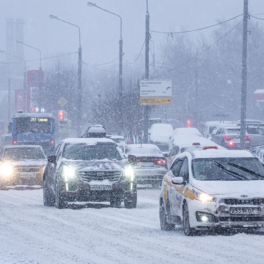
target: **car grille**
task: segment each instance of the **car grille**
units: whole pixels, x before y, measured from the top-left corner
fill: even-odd
[[[108,180],[112,182],[118,181],[120,177],[121,173],[120,171],[78,171],[79,176],[80,176],[83,181],[89,182],[94,180],[95,181],[99,181]]]
[[[21,166],[17,166],[16,169],[17,172],[40,172],[42,167],[37,167]]]
[[[219,217],[219,221],[222,222],[251,222],[264,221],[264,217],[255,217],[249,216],[251,217]]]
[[[264,204],[264,199],[262,198],[256,198],[252,199],[223,199],[222,202],[227,205],[260,205]]]

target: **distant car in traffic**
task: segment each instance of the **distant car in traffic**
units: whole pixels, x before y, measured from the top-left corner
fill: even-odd
[[[173,125],[160,123],[161,124],[153,124],[150,129],[149,132],[149,142],[150,144],[154,144],[159,147],[159,149],[163,152],[168,152],[169,150],[169,139],[172,133],[173,133],[173,127],[171,126]]]
[[[257,158],[247,151],[233,151],[211,150],[208,149],[189,152],[185,152],[178,156],[169,169],[168,173],[164,177],[159,201],[160,207],[160,225],[162,230],[170,230],[174,229],[175,225],[182,225],[185,235],[190,236],[202,231],[230,229],[233,230],[254,230],[264,226],[264,166]]]
[[[105,138],[79,138],[77,139],[64,139],[57,147],[53,156],[48,157],[48,164],[44,173],[43,201],[45,206],[55,206],[58,208],[66,208],[69,202],[104,202],[109,201],[111,206],[119,207],[123,201],[126,208],[135,208],[137,205],[137,180],[133,168],[129,165],[127,160],[113,141]]]
[[[130,155],[135,157],[135,161],[133,166],[137,179],[137,184],[152,184],[153,187],[157,187],[160,186],[164,175],[167,173],[167,163],[166,159],[162,153],[156,145],[150,144],[132,144],[127,146],[125,151],[125,155]]]
[[[12,134],[2,134],[4,135],[0,135],[0,148],[4,148],[4,147],[9,145],[13,145],[12,142]]]
[[[201,129],[203,136],[207,138],[211,137],[212,132],[213,134],[214,129],[218,127],[227,125],[231,126],[233,123],[235,126],[235,122],[233,121],[207,121],[209,122],[205,122],[201,124]]]
[[[92,126],[87,128],[85,132],[81,137],[84,138],[106,138],[106,128],[105,130],[104,126],[100,125],[94,125]]]
[[[187,136],[193,137],[194,136],[198,137],[202,137],[202,135],[197,128],[192,127],[188,128],[184,127],[185,128],[176,128],[170,136],[169,139],[169,150],[171,151],[174,146],[173,145],[173,144],[175,140],[177,141],[179,137],[180,138]]]
[[[115,135],[106,135],[106,138],[108,138],[114,141],[117,145],[122,151],[123,152],[124,152],[127,145],[123,136]]]
[[[22,185],[43,185],[43,175],[45,167],[47,163],[46,157],[41,146],[27,145],[23,145],[19,146],[5,146],[0,155],[0,188],[5,188],[13,186]]]
[[[232,126],[228,127],[222,127],[218,128],[212,136],[212,141],[216,142],[215,143],[228,149],[239,149],[240,147],[240,127],[237,127]],[[246,132],[245,141],[245,145],[246,149],[250,149],[251,145],[250,137]]]

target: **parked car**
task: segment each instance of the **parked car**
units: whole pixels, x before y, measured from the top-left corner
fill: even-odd
[[[0,188],[3,189],[13,186],[22,185],[43,185],[43,175],[45,167],[47,163],[46,157],[41,146],[27,145],[21,145],[17,146],[5,146],[0,155]]]
[[[166,159],[162,153],[156,145],[150,144],[132,144],[127,146],[125,151],[125,155],[130,155],[135,157],[135,162],[133,166],[137,179],[137,184],[152,184],[153,187],[157,187],[161,185],[162,180],[167,171],[167,163]]]
[[[163,152],[168,152],[169,150],[169,139],[173,132],[173,128],[172,125],[168,124],[164,124],[160,123],[162,124],[153,124],[150,129],[149,132],[149,142],[150,144],[154,144],[159,147],[159,149]]]
[[[185,152],[178,156],[163,179],[159,203],[160,207],[160,225],[162,230],[170,230],[174,229],[175,225],[182,225],[183,229],[185,235],[190,236],[202,231],[230,229],[237,230],[254,230],[257,228],[264,227],[264,168],[262,163],[248,151],[233,151],[211,150],[207,149],[190,152]]]
[[[43,201],[45,206],[55,206],[58,208],[66,208],[69,202],[104,202],[109,201],[111,206],[119,207],[123,201],[126,208],[135,208],[137,204],[137,180],[133,168],[129,165],[127,160],[113,141],[105,138],[81,138],[77,139],[64,139],[57,147],[53,156],[48,157],[48,164],[44,173]]]
[[[218,128],[212,136],[212,141],[213,141],[217,144],[222,146],[228,149],[239,149],[240,147],[240,129],[239,127],[235,127],[232,126],[228,127],[222,127]],[[250,136],[246,133],[245,141],[245,145],[246,149],[250,149],[251,145]]]

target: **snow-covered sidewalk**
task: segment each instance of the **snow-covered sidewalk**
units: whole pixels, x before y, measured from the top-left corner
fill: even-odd
[[[264,233],[252,234],[240,234],[232,236],[208,236],[186,237],[179,227],[174,231],[161,231],[159,226],[158,205],[159,190],[138,190],[138,208],[129,210],[124,208],[111,208],[105,205],[98,210],[90,206],[61,210],[51,207],[44,207],[42,203],[42,190],[10,190],[8,191],[0,191],[0,263],[34,263],[44,264],[91,263],[114,264],[118,263],[145,264],[152,263],[210,264],[245,263],[264,264]]]

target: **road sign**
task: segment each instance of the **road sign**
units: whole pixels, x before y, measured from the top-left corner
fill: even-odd
[[[171,80],[144,80],[140,82],[140,104],[143,105],[154,105],[167,104],[171,104],[172,102],[172,84]]]
[[[58,102],[62,107],[67,103],[67,100],[62,97],[61,97]]]

